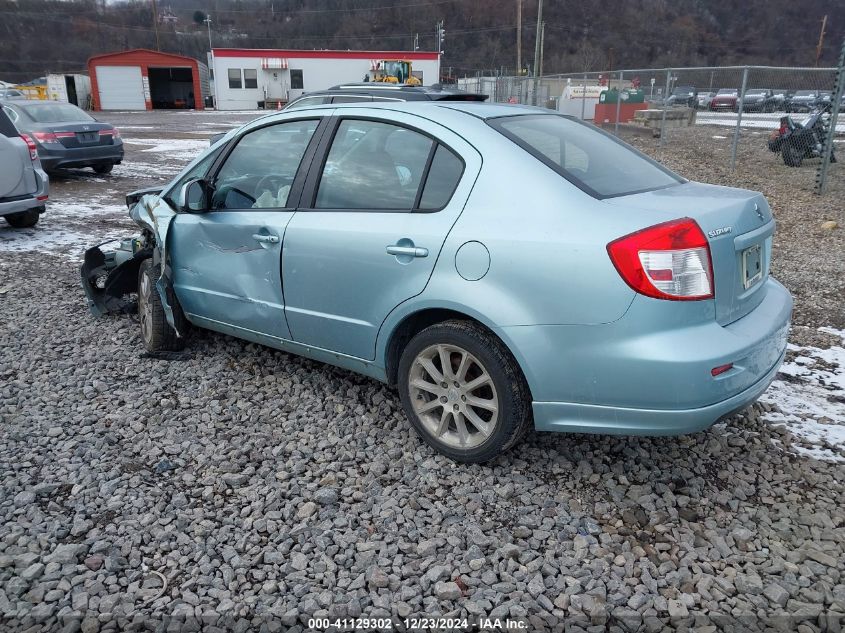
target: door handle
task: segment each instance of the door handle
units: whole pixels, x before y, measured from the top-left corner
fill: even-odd
[[[252,236],[255,240],[260,242],[274,244],[279,243],[280,239],[277,235],[257,234],[253,234]]]
[[[428,249],[419,247],[393,245],[386,247],[386,252],[391,255],[398,256],[423,257],[427,257],[429,253]]]

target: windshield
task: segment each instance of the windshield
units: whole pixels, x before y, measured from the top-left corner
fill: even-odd
[[[720,89],[718,92],[719,95],[735,95],[739,92],[735,89]]]
[[[488,121],[491,126],[581,189],[594,197],[601,199],[663,188],[685,182],[682,178],[611,135],[575,119],[558,115],[517,115],[492,119]]]
[[[402,61],[388,60],[383,63],[383,71],[385,75],[396,77],[399,83],[404,83],[408,80],[407,63]]]
[[[23,105],[19,106],[25,116],[37,123],[53,123],[70,122],[93,121],[94,119],[77,107],[70,104],[56,103],[44,104]]]
[[[693,94],[695,88],[689,87],[678,87],[674,89],[673,94],[676,95],[684,96]]]
[[[762,89],[751,89],[753,90],[748,90],[746,93],[747,96],[764,96],[768,94],[768,90]]]
[[[815,92],[813,91],[797,91],[795,96],[815,96]]]

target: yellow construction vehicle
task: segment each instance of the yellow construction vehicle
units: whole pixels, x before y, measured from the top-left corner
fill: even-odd
[[[408,60],[392,59],[387,59],[378,61],[372,71],[372,76],[371,81],[376,82],[415,85],[421,85],[422,83],[419,79],[412,74],[412,62]]]
[[[47,88],[46,85],[17,85],[12,87],[23,93],[27,99],[34,100],[48,100]]]

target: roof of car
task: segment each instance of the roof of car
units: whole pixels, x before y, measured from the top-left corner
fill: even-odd
[[[546,108],[533,106],[514,104],[488,103],[473,101],[393,101],[387,102],[350,103],[336,104],[319,104],[301,107],[298,111],[330,108],[333,109],[352,110],[364,108],[370,108],[417,113],[427,113],[435,116],[438,111],[445,109],[461,112],[482,119],[488,119],[503,116],[510,116],[522,114],[557,114],[557,112]]]
[[[445,84],[434,84],[426,86],[403,84],[396,84],[373,82],[359,82],[336,85],[327,89],[304,93],[300,98],[314,96],[334,95],[346,93],[382,94],[386,96],[395,96],[399,98],[407,97],[411,95],[422,100],[438,100],[438,98],[447,97],[455,95],[480,96],[487,98],[487,96],[465,91],[456,86]]]

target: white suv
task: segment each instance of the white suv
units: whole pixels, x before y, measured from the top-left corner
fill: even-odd
[[[0,165],[4,165],[0,172],[0,213],[13,228],[24,228],[34,226],[38,221],[40,214],[45,211],[49,184],[48,177],[42,168],[34,141],[26,135],[21,135],[0,106]]]

